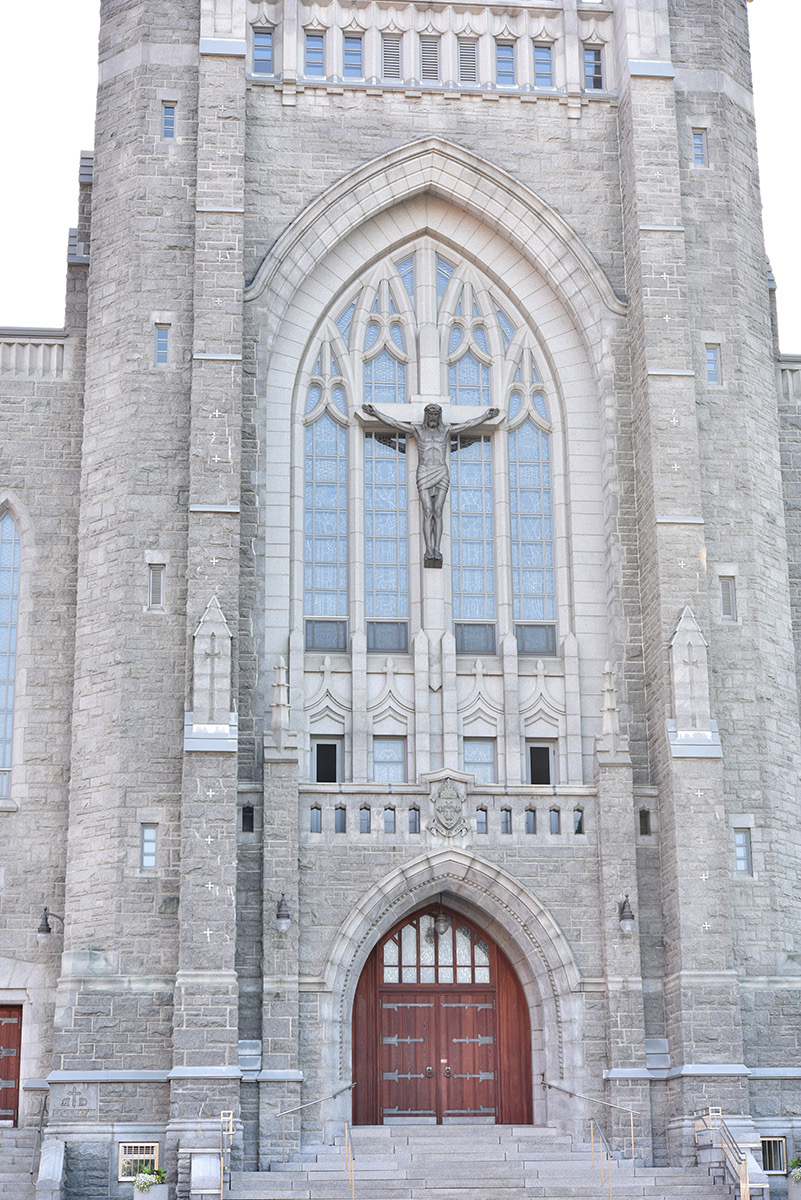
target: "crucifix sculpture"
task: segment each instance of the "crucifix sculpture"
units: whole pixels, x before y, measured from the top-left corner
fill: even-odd
[[[448,457],[451,437],[494,418],[500,413],[498,408],[490,408],[478,416],[459,423],[447,424],[443,422],[441,405],[431,403],[425,407],[422,424],[400,421],[379,411],[371,404],[363,404],[363,410],[391,428],[415,438],[418,451],[418,463],[416,477],[418,493],[423,509],[423,530],[425,546],[424,567],[442,568],[441,542],[443,525],[443,508],[450,484]]]

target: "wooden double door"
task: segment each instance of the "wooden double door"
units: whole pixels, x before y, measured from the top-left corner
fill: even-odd
[[[19,1112],[20,1058],[21,1044],[22,1006],[0,1006],[0,1125],[17,1125]]]
[[[504,954],[484,932],[458,914],[437,905],[407,917],[379,943],[368,960],[357,987],[353,1015],[354,1123],[530,1123],[532,1119],[531,1056],[528,1009],[520,983]],[[434,930],[434,920],[447,916],[447,929]]]

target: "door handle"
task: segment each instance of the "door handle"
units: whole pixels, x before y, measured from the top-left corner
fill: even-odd
[[[444,1068],[443,1074],[444,1076],[450,1078],[452,1073],[451,1068],[448,1066]]]
[[[429,1067],[426,1068],[426,1074],[428,1077],[432,1077],[434,1073],[433,1068],[429,1066]]]

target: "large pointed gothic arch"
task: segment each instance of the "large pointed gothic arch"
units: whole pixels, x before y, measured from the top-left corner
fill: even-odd
[[[581,977],[566,936],[536,896],[499,866],[487,862],[470,851],[450,848],[431,851],[393,870],[371,888],[353,908],[331,942],[323,970],[324,989],[321,1008],[324,1031],[322,1042],[332,1077],[348,1081],[351,1068],[351,1013],[359,977],[374,946],[402,917],[441,895],[444,902],[484,928],[502,949],[522,985],[531,1015],[539,1068],[550,1081],[564,1080],[570,1087],[580,1081]],[[535,1123],[545,1119],[544,1099],[539,1081],[535,1079]],[[347,1097],[334,1101],[338,1116],[347,1116]]]

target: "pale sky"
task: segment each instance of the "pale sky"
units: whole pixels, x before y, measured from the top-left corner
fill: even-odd
[[[68,229],[77,223],[77,182],[80,151],[92,149],[99,0],[72,0],[47,7],[46,15],[29,0],[24,4],[5,4],[0,27],[0,110],[3,114],[4,165],[0,204],[3,251],[0,268],[0,326],[62,327]],[[801,92],[798,86],[798,48],[801,44],[801,3],[797,0],[753,0],[749,7],[767,251],[777,280],[781,348],[784,353],[801,353],[801,155],[798,138],[801,113]]]

